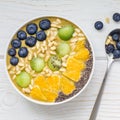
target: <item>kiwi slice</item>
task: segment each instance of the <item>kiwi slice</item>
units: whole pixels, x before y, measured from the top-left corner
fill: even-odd
[[[28,87],[31,82],[31,78],[30,74],[26,73],[28,72],[22,71],[21,73],[17,75],[15,79],[18,86],[23,87],[21,88],[25,88]]]
[[[45,63],[43,59],[41,58],[33,58],[30,62],[30,64],[31,68],[37,72],[41,72],[43,69],[45,65]]]
[[[57,71],[61,68],[62,64],[62,60],[57,56],[51,56],[48,61],[48,65],[51,70],[53,71]]]
[[[70,45],[66,42],[62,42],[58,44],[56,51],[59,56],[62,57],[70,53]]]

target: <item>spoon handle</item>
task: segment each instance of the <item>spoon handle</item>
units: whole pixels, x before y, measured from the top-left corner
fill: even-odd
[[[113,59],[108,59],[106,72],[105,73],[102,84],[100,88],[100,90],[95,103],[93,109],[89,120],[96,120],[96,119],[100,105],[100,104],[102,97],[102,96],[106,82],[106,79],[111,66],[113,62]]]

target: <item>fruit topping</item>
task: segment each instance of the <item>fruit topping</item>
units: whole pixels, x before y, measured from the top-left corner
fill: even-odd
[[[78,60],[73,57],[69,57],[71,58],[68,58],[67,63],[67,67],[65,68],[67,68],[65,72],[63,72],[63,75],[76,82],[80,80],[81,73],[85,68],[85,63],[82,61]]]
[[[57,71],[61,68],[62,64],[62,60],[57,56],[51,56],[48,61],[48,65],[51,70],[53,71]]]
[[[78,82],[80,80],[81,74],[79,71],[66,71],[62,74],[65,76],[75,82]]]
[[[119,41],[119,34],[116,33],[112,35],[112,39],[115,41]]]
[[[86,48],[81,48],[74,56],[76,59],[85,61],[89,59],[90,55],[89,50]]]
[[[21,47],[18,51],[18,55],[23,58],[24,58],[28,55],[28,51],[26,47]]]
[[[11,57],[10,60],[10,64],[14,66],[16,66],[18,64],[19,60],[17,57]]]
[[[58,44],[56,51],[59,56],[62,57],[70,53],[70,45],[66,42],[62,42]]]
[[[35,37],[31,36],[27,37],[27,39],[25,40],[25,44],[30,47],[36,46],[35,45],[37,41]]]
[[[51,23],[50,20],[46,19],[44,19],[40,21],[39,25],[42,30],[46,30],[50,28],[51,27]]]
[[[114,59],[119,58],[120,58],[120,50],[117,50],[117,49],[113,51],[113,57]]]
[[[72,93],[73,91],[74,89],[75,91],[75,86],[73,82],[67,78],[63,76],[61,78],[61,91],[66,95],[68,95]]]
[[[11,48],[8,50],[8,54],[11,56],[15,56],[16,55],[16,51],[15,48]]]
[[[115,48],[113,44],[107,44],[109,45],[105,45],[106,52],[107,54],[112,53],[113,53],[113,52]]]
[[[119,51],[120,49],[120,41],[116,43],[116,46]]]
[[[51,76],[47,78],[46,78],[43,76],[37,76],[39,77],[35,78],[34,86],[30,93],[30,96],[35,99],[44,101],[53,102],[55,101],[58,96],[58,92],[60,88],[60,80],[58,76]]]
[[[68,57],[67,63],[67,67],[65,68],[69,71],[70,70],[76,71],[80,71],[79,72],[85,69],[85,63],[84,62],[79,60],[79,61],[74,58],[75,57],[70,57],[69,59]]]
[[[59,92],[60,88],[60,77],[56,75],[53,75],[51,76],[46,79],[48,82],[48,84],[51,90],[57,93]]]
[[[120,14],[118,13],[114,13],[113,15],[113,19],[115,22],[119,22],[120,20]]]
[[[48,82],[44,76],[37,76],[34,81],[34,84],[38,86],[40,86],[41,89],[46,89],[50,90],[50,88]]]
[[[37,72],[41,72],[45,66],[45,63],[43,59],[41,58],[33,58],[30,62],[30,64],[31,68]]]
[[[85,47],[85,40],[79,40],[79,42],[78,40],[74,49],[75,52],[76,50],[76,52],[80,50],[81,48]]]
[[[96,21],[98,22],[95,22],[94,26],[97,30],[101,30],[103,27],[103,23],[100,21]]]
[[[37,32],[38,28],[36,24],[34,23],[30,23],[32,24],[28,24],[26,28],[27,33],[31,35],[35,34]]]
[[[15,79],[18,86],[23,87],[21,88],[25,88],[28,87],[31,82],[31,78],[29,74],[27,72],[23,71],[21,73],[17,75]]]
[[[46,38],[46,33],[42,30],[36,33],[36,39],[40,41],[44,41]]]
[[[65,26],[59,29],[58,34],[58,35],[61,39],[67,41],[68,39],[69,41],[72,36],[74,32],[74,28],[70,25],[66,25],[68,26]]]
[[[39,86],[34,87],[31,91],[30,94],[31,97],[37,100],[43,101],[47,101],[47,99],[43,93],[42,92]]]
[[[11,41],[11,44],[13,48],[17,48],[16,49],[21,47],[21,41],[17,39],[15,39]]]
[[[18,39],[23,40],[27,38],[27,35],[25,31],[21,30],[17,32],[17,35]]]

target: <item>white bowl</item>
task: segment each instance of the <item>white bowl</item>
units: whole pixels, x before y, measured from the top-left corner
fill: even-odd
[[[90,45],[92,53],[93,59],[93,64],[91,72],[89,78],[87,82],[84,86],[78,93],[71,97],[67,99],[60,102],[53,102],[55,103],[49,102],[44,102],[32,99],[33,98],[28,97],[21,92],[14,84],[11,79],[8,72],[7,67],[6,61],[7,57],[7,53],[8,47],[11,41],[8,42],[6,47],[5,54],[5,61],[4,59],[5,63],[4,62],[5,66],[6,73],[10,82],[16,91],[27,100],[37,104],[44,105],[56,105],[65,103],[73,99],[82,93],[86,88],[90,82],[91,79],[94,71],[95,63],[95,56],[92,43],[88,40],[90,39],[87,39]],[[45,17],[47,18],[48,17],[52,17],[61,18],[66,20],[69,21],[77,26],[74,22],[72,22],[69,20],[61,17],[53,16],[42,16],[44,17],[35,18],[37,19]],[[87,36],[84,32],[83,30],[83,33],[85,34],[86,38]],[[36,20],[34,19],[30,21]],[[82,30],[80,26],[79,28]],[[30,22],[29,20],[27,23]],[[24,23],[23,27],[25,25]],[[16,31],[15,35],[17,33]]]

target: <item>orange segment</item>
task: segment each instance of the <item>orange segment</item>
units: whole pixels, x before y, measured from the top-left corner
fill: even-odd
[[[89,50],[87,48],[83,48],[79,50],[74,56],[76,59],[85,61],[89,59]]]
[[[58,96],[58,94],[52,91],[48,90],[44,90],[46,89],[42,90],[43,93],[47,99],[48,102],[54,102]]]
[[[35,83],[34,81],[35,85],[37,85],[42,89],[50,89],[49,86],[48,82],[47,81],[44,76],[39,76],[35,79]]]
[[[75,82],[78,82],[80,78],[80,71],[66,71],[62,74]]]
[[[31,90],[30,95],[32,98],[43,101],[46,101],[47,99],[44,95],[38,85],[37,87],[35,87]]]
[[[60,88],[60,80],[59,76],[53,75],[55,76],[51,76],[47,78],[46,79],[49,85],[50,89],[56,92],[58,92]]]
[[[77,40],[76,46],[74,50],[75,51],[77,52],[78,51],[82,48],[85,47],[85,40],[79,40],[78,42]]]
[[[79,71],[79,72],[85,68],[85,63],[83,61],[79,61],[73,58],[74,57],[69,57],[71,58],[68,58],[67,63],[67,70],[70,71],[68,70],[72,71],[70,70],[75,71]]]
[[[67,78],[63,76],[61,78],[61,91],[66,95],[68,95],[72,93],[73,91],[74,89],[75,91],[75,87],[74,83]]]

